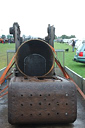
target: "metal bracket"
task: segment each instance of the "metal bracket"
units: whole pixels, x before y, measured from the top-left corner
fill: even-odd
[[[21,43],[21,39],[20,34],[21,33],[19,24],[16,22],[13,24],[13,27],[10,27],[10,34],[13,34],[15,45],[16,43],[15,48],[16,52]]]

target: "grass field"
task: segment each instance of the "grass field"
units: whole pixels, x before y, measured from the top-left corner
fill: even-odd
[[[3,44],[0,43],[0,69],[1,69],[7,66],[7,50],[14,50],[15,48],[15,44],[14,43],[8,44],[9,43]]]
[[[72,46],[68,46],[70,45],[63,43],[65,44],[61,43],[56,43],[56,41],[54,47],[55,45],[55,49],[65,49],[69,48],[69,51],[67,52],[65,52],[65,66],[69,67],[71,69],[80,75],[84,78],[85,78],[85,64],[81,63],[80,63],[73,61],[74,56],[76,52],[76,48],[74,53],[73,51],[72,53]]]
[[[69,48],[69,51],[67,52],[65,52],[65,66],[69,67],[71,69],[80,75],[84,78],[85,78],[85,64],[80,63],[72,61],[74,60],[71,59],[73,59],[76,52],[76,49],[75,52],[72,52],[72,47],[67,44],[60,43],[56,43],[55,41],[54,47],[55,45],[55,49],[65,49]],[[14,50],[15,48],[15,44],[13,43],[11,44],[0,44],[0,69],[1,69],[7,66],[7,50]]]

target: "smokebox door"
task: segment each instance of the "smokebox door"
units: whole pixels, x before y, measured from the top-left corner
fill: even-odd
[[[26,57],[25,56],[24,63],[24,73],[30,76],[40,76],[45,74],[46,72],[46,59],[42,56],[39,54],[32,54],[30,55]]]

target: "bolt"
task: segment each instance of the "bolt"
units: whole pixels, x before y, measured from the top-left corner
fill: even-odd
[[[68,114],[69,113],[65,113],[66,117]]]
[[[66,97],[68,97],[68,94],[66,92]]]

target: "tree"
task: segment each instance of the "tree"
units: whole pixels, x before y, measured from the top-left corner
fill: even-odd
[[[65,39],[76,38],[76,36],[74,35],[69,36],[65,35],[63,35],[59,38]]]
[[[24,35],[23,35],[23,37],[22,35],[23,39],[24,41],[26,36]]]
[[[70,38],[76,38],[75,35],[71,35]]]
[[[14,37],[11,35],[7,35],[7,39],[10,39]]]
[[[55,34],[55,39],[57,39],[57,36]]]
[[[4,39],[7,37],[4,35],[2,35],[1,38]]]
[[[59,38],[66,39],[68,39],[68,36],[67,35],[63,35]]]

